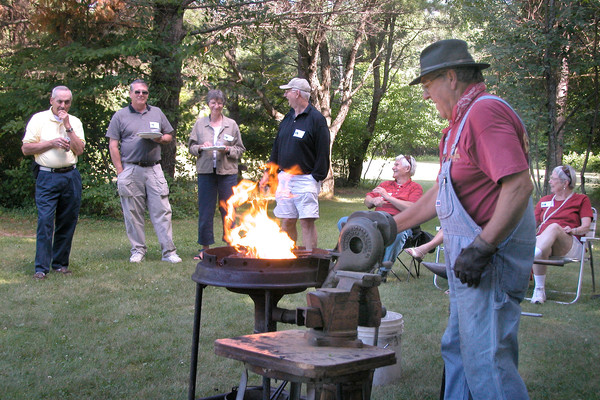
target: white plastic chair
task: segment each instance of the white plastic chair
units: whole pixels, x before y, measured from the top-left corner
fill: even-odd
[[[549,300],[560,304],[573,304],[580,298],[582,286],[584,265],[589,261],[592,280],[592,289],[595,293],[595,281],[593,261],[593,243],[600,239],[596,237],[597,210],[592,207],[593,215],[589,230],[587,234],[581,238],[581,242],[583,243],[581,255],[576,258],[556,257],[552,257],[548,260],[534,260],[534,263],[538,264],[556,266],[563,266],[572,263],[580,263],[579,272],[576,292],[573,300],[568,302]],[[557,292],[564,294],[573,294],[573,292]]]

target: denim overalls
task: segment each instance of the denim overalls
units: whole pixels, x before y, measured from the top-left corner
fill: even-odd
[[[462,283],[454,276],[454,263],[461,250],[469,245],[482,230],[465,211],[454,191],[450,175],[452,157],[448,157],[448,161],[443,161],[439,176],[439,190],[436,202],[436,209],[443,231],[446,266],[450,291],[450,314],[447,328],[442,339],[442,354],[445,364],[445,399],[458,400],[465,399],[502,399],[511,400],[528,399],[527,390],[517,370],[518,360],[518,343],[517,338],[521,310],[520,303],[523,299],[526,291],[532,266],[535,243],[535,222],[531,198],[526,210],[518,225],[500,245],[490,264],[483,273],[479,286],[475,288]],[[476,102],[485,99],[494,99],[508,105],[505,101],[497,97],[487,95],[475,100],[463,118],[449,155],[454,154],[465,122],[472,107]],[[446,160],[448,142],[445,142],[443,154]]]

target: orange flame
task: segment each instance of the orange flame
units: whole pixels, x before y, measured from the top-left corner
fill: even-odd
[[[226,204],[227,214],[225,218],[225,241],[248,257],[267,259],[286,259],[297,258],[292,251],[295,245],[294,241],[282,230],[275,220],[269,218],[267,211],[268,201],[267,193],[263,194],[258,189],[258,184],[248,180],[242,180],[237,186],[233,187],[233,194]],[[246,203],[250,203],[250,209],[240,216],[236,214],[239,207]]]

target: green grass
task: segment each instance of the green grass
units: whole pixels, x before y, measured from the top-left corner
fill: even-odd
[[[184,262],[175,266],[161,262],[159,248],[150,223],[147,228],[149,250],[146,261],[138,265],[128,263],[129,247],[122,220],[81,219],[77,229],[71,257],[72,276],[52,275],[40,282],[32,280],[35,245],[35,215],[3,210],[0,214],[0,243],[3,253],[0,270],[0,399],[186,399],[194,307],[195,283],[190,279],[196,264],[191,258],[197,250],[195,219],[178,219],[173,222],[174,239]],[[524,311],[544,313],[542,318],[522,317],[520,335],[520,371],[533,399],[594,399],[600,392],[600,370],[596,367],[600,357],[600,299],[591,299],[591,280],[586,269],[583,299],[571,306],[548,303],[542,306],[523,303]],[[391,279],[380,287],[381,298],[388,309],[403,314],[405,328],[402,338],[402,376],[396,385],[374,388],[373,399],[436,399],[438,394],[442,369],[439,344],[446,323],[448,303],[447,295],[433,286],[430,271],[422,271],[421,278],[407,280],[405,269],[394,265],[402,280]],[[252,333],[253,307],[249,297],[208,286],[204,292],[197,396],[209,396],[228,391],[239,382],[241,363],[214,356],[213,341],[218,338]],[[363,191],[341,189],[336,200],[321,201],[321,217],[318,221],[319,247],[333,249],[338,237],[337,218],[362,209]],[[576,266],[550,269],[548,288],[560,289],[576,283]],[[289,309],[305,305],[305,293],[283,297],[280,305]],[[424,225],[425,231],[434,232],[436,221]],[[260,385],[260,378],[251,374],[251,384]],[[291,329],[290,325],[280,324],[278,329]]]

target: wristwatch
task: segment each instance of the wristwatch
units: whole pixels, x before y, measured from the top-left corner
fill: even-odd
[[[68,134],[69,133],[73,132],[73,129],[71,128],[69,128],[65,130]]]

